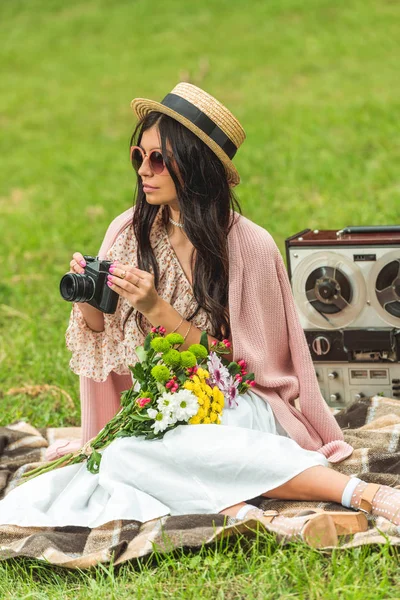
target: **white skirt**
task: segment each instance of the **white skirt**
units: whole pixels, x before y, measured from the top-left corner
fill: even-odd
[[[206,513],[217,513],[230,506],[265,493],[283,484],[310,467],[330,465],[321,453],[303,449],[287,435],[277,422],[269,405],[251,390],[239,397],[238,408],[224,410],[221,424],[179,426],[165,434],[161,440],[148,440],[133,437],[116,439],[103,451],[99,474],[91,474],[84,463],[69,466],[44,474],[13,489],[0,503],[0,524],[47,527],[72,525],[92,528],[113,520],[125,519],[143,522],[169,514],[174,515]]]

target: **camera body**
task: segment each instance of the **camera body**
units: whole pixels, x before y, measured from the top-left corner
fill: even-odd
[[[107,282],[107,276],[112,262],[94,257],[85,255],[86,266],[84,274],[70,273],[65,274],[60,282],[60,291],[61,295],[66,301],[75,302],[85,302],[104,313],[109,314],[115,313],[118,303],[119,295],[108,287]]]

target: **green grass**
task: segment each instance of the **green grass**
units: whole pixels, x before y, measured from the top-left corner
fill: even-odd
[[[339,228],[349,224],[398,223],[400,210],[399,139],[399,4],[392,0],[254,0],[250,3],[237,0],[183,1],[107,0],[6,0],[0,3],[2,90],[0,97],[1,154],[0,205],[0,250],[2,278],[0,282],[0,425],[24,417],[36,426],[79,425],[78,378],[69,371],[64,336],[70,306],[59,298],[58,284],[74,250],[96,253],[108,222],[131,204],[134,178],[128,162],[127,147],[135,123],[128,103],[137,96],[161,99],[183,76],[205,88],[229,106],[245,127],[247,139],[234,160],[243,179],[237,193],[246,215],[269,230],[283,252],[285,238],[307,227]],[[250,546],[250,559],[239,549],[224,553],[205,550],[199,557],[163,559],[149,567],[125,566],[117,575],[99,568],[95,574],[70,574],[25,562],[0,564],[2,595],[9,598],[171,597],[242,598],[246,597],[363,598],[396,597],[396,557],[387,550],[351,552],[326,558],[313,551],[282,549],[268,543],[262,551]],[[36,397],[8,391],[29,385],[57,385],[73,397],[73,408],[64,397],[43,393]]]
[[[95,600],[102,598],[121,600],[134,598],[140,600],[168,599],[251,600],[280,599],[329,600],[361,598],[368,600],[399,598],[398,589],[400,578],[394,549],[387,545],[378,552],[366,546],[352,551],[334,552],[328,557],[303,545],[293,544],[285,548],[279,548],[269,536],[261,535],[251,542],[244,539],[229,547],[224,543],[212,548],[202,550],[197,554],[185,554],[179,551],[166,557],[156,553],[146,560],[123,564],[118,568],[100,565],[90,571],[69,571],[41,564],[29,559],[6,563],[1,567],[2,600],[10,600],[26,598],[38,600],[54,599]]]

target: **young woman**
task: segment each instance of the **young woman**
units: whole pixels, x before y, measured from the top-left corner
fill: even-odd
[[[68,466],[43,475],[13,490],[0,503],[0,523],[33,526],[79,525],[92,527],[117,519],[145,521],[169,514],[224,513],[231,523],[250,518],[269,524],[269,528],[288,536],[299,536],[313,545],[334,545],[337,531],[350,531],[362,522],[356,512],[314,514],[291,518],[265,513],[245,501],[262,495],[268,498],[331,501],[385,517],[400,525],[400,491],[363,482],[334,471],[329,465],[348,457],[352,452],[321,396],[303,332],[299,323],[283,261],[270,234],[242,216],[231,189],[240,182],[232,158],[246,135],[230,111],[205,91],[182,82],[160,103],[139,98],[131,103],[139,121],[131,142],[131,161],[137,172],[137,194],[135,206],[111,223],[99,255],[113,261],[107,284],[120,296],[116,314],[106,315],[86,303],[74,303],[66,341],[73,354],[70,367],[80,376],[81,388],[83,443],[92,438],[119,409],[119,393],[132,385],[129,368],[137,359],[134,352],[152,326],[163,326],[167,333],[177,331],[185,337],[181,350],[198,341],[204,329],[211,340],[229,339],[233,359],[244,358],[258,385],[239,398],[237,408],[223,410],[222,426],[210,424],[177,427],[159,440],[119,438],[104,450],[99,474],[89,474],[85,464]],[[70,264],[72,272],[84,273],[85,259],[76,251]],[[59,445],[48,450],[48,458],[71,451],[72,444]]]

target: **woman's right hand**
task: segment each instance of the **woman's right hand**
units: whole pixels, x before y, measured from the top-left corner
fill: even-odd
[[[86,262],[82,254],[78,252],[75,252],[71,261],[70,262],[70,272],[74,273],[83,274],[84,272],[84,267],[86,266]]]
[[[100,332],[104,330],[104,314],[96,308],[85,302],[76,302],[88,327],[95,332]],[[82,274],[85,272],[84,267],[86,266],[86,262],[82,254],[78,252],[75,252],[71,261],[70,262],[70,273]]]

